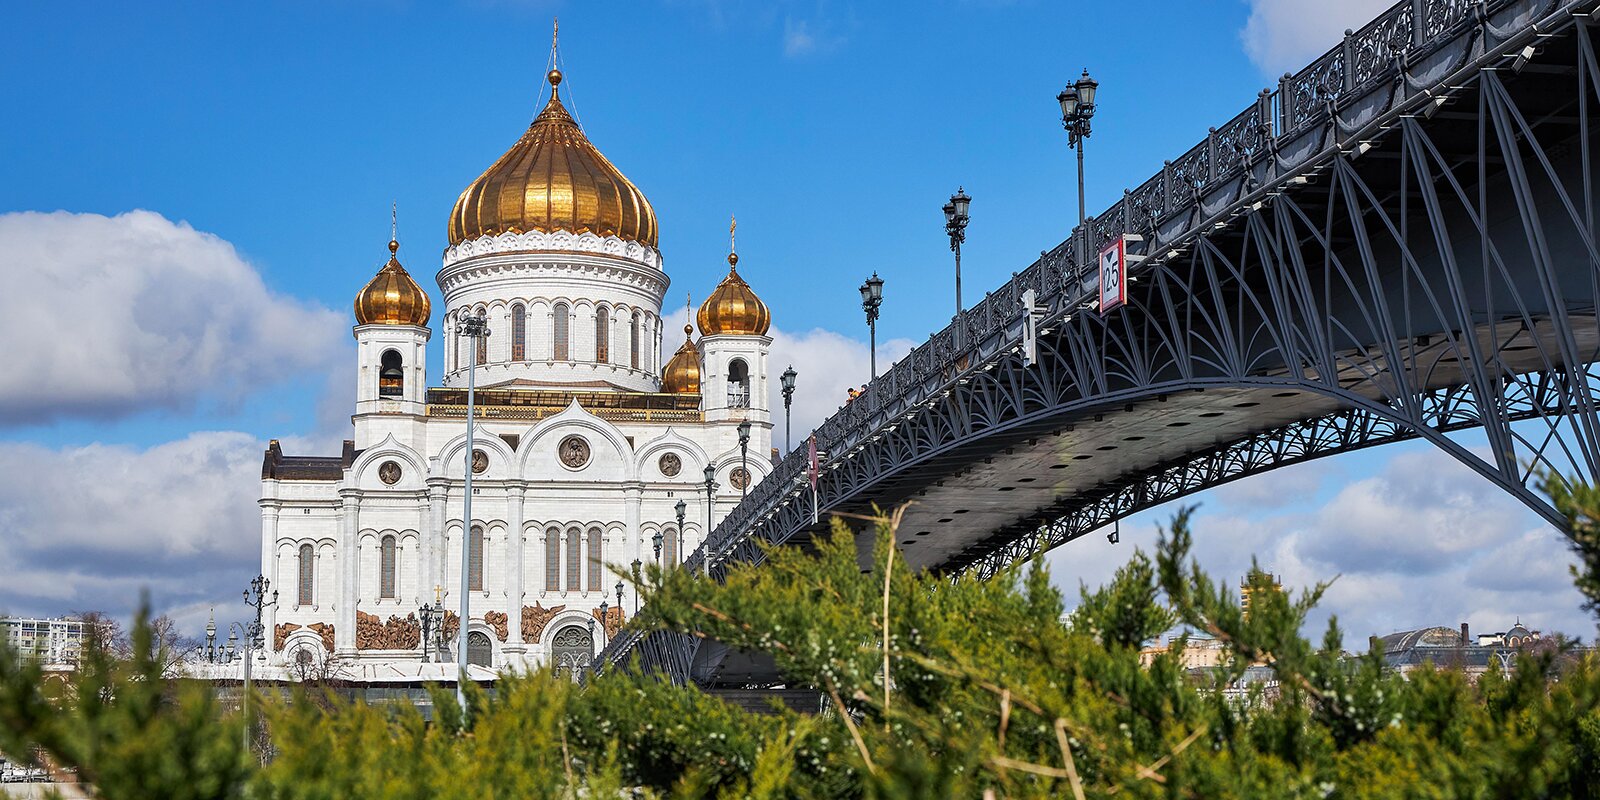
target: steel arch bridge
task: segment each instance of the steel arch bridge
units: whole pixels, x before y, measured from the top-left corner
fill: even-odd
[[[1532,486],[1541,470],[1600,480],[1600,247],[1596,224],[1600,80],[1592,0],[1404,0],[1254,103],[892,367],[814,433],[826,456],[818,488],[823,517],[915,500],[901,526],[903,553],[912,566],[980,579],[1142,509],[1279,466],[1405,439],[1424,438],[1559,526],[1563,521]],[[760,564],[765,544],[805,544],[815,533],[803,451],[795,451],[726,518],[685,565],[719,577],[733,563]],[[599,664],[627,664],[708,686],[781,683],[768,659],[669,631],[629,631],[613,640]],[[1136,255],[1126,305],[1100,314],[1094,253],[1126,234]],[[1447,434],[1481,427],[1490,447],[1475,453]]]

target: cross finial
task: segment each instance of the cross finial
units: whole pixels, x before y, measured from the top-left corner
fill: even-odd
[[[557,17],[553,17],[552,44],[552,61],[554,60],[557,53],[559,26],[559,21]]]
[[[736,252],[736,230],[737,224],[735,216],[730,215],[730,252]]]
[[[442,588],[440,585],[436,584],[434,588],[435,596],[436,603],[442,602]]]
[[[391,240],[397,241],[397,202],[392,202],[391,219]]]

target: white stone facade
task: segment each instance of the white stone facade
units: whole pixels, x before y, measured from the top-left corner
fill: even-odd
[[[428,327],[376,324],[358,326],[357,400],[353,438],[338,457],[285,457],[274,442],[267,452],[262,485],[262,571],[280,595],[266,615],[269,666],[335,659],[362,674],[417,674],[424,654],[407,619],[437,597],[452,614],[460,606],[465,445],[464,391],[470,342],[453,331],[458,317],[482,309],[492,329],[478,373],[477,467],[473,482],[473,524],[482,530],[481,556],[473,561],[467,630],[477,664],[514,670],[568,656],[602,602],[617,606],[615,567],[654,562],[653,535],[665,534],[667,563],[692,551],[741,495],[734,473],[744,462],[751,486],[770,471],[771,424],[765,389],[769,337],[720,335],[701,343],[705,395],[660,394],[662,300],[669,282],[654,248],[561,233],[504,235],[452,247],[437,278],[442,294],[443,387],[426,387]],[[602,648],[614,620],[594,625],[588,647]],[[709,504],[702,469],[715,464],[718,487]],[[553,314],[559,306],[568,313],[564,353]],[[753,430],[742,461],[737,428],[746,419]],[[688,504],[679,550],[675,508],[680,499]],[[597,312],[606,317],[606,352],[597,347]],[[729,386],[733,359],[743,363],[743,386]],[[631,618],[636,598],[627,586],[621,606]],[[520,336],[513,337],[516,307],[526,314]]]

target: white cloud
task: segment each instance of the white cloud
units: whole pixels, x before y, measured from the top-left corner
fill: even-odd
[[[1334,3],[1323,0],[1247,0],[1251,11],[1241,36],[1246,55],[1265,73],[1274,76],[1300,69],[1340,41],[1345,30],[1359,28],[1393,5],[1392,0],[1340,0]]]
[[[1286,510],[1269,498],[1273,491],[1216,490],[1181,503],[1205,502],[1193,521],[1195,556],[1214,579],[1236,586],[1256,556],[1262,568],[1277,574],[1286,588],[1297,590],[1320,581],[1334,580],[1307,633],[1318,637],[1330,614],[1339,616],[1347,649],[1364,649],[1367,636],[1432,625],[1454,626],[1465,621],[1478,631],[1503,630],[1519,617],[1525,624],[1587,638],[1594,634],[1594,621],[1580,609],[1582,601],[1567,572],[1573,560],[1561,535],[1510,497],[1443,452],[1403,446],[1367,477],[1346,485],[1324,504],[1302,503]],[[1154,550],[1157,523],[1165,524],[1179,504],[1172,504],[1123,523],[1121,545],[1112,546],[1101,535],[1090,535],[1053,551],[1047,558],[1055,578],[1075,604],[1078,582],[1101,586],[1136,547]],[[1305,489],[1304,465],[1246,479],[1235,486],[1263,485],[1264,489]],[[1337,459],[1323,473],[1338,474]]]
[[[0,295],[0,340],[8,343],[7,366],[0,374],[0,423],[21,424],[74,415],[116,417],[154,408],[186,408],[208,401],[230,402],[273,382],[329,367],[339,355],[345,319],[340,313],[270,292],[255,269],[227,241],[148,211],[134,211],[111,217],[93,214],[23,212],[0,214],[0,271],[7,283]]]
[[[817,46],[817,41],[810,31],[810,24],[802,19],[798,21],[791,18],[785,18],[783,37],[784,54],[789,57],[795,57],[807,54],[815,50]]]
[[[202,432],[147,448],[97,444],[52,448],[26,443],[0,441],[0,550],[6,554],[5,580],[0,581],[0,613],[60,614],[70,610],[99,609],[125,616],[147,588],[158,611],[190,611],[187,628],[198,628],[207,605],[220,603],[219,610],[231,612],[246,577],[255,574],[259,565],[260,519],[256,503],[264,443],[243,432]]]

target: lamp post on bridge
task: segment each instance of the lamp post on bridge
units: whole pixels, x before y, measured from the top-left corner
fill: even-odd
[[[714,492],[718,485],[714,480],[716,469],[715,464],[708,464],[703,471],[706,496],[706,507],[705,526],[703,536],[703,544],[702,571],[704,576],[709,577],[709,566],[711,558],[710,547],[711,526],[713,510]]]
[[[1095,103],[1098,84],[1085,69],[1077,81],[1067,86],[1059,93],[1057,98],[1062,115],[1062,123],[1069,136],[1069,147],[1076,149],[1077,165],[1078,213],[1078,225],[1081,230],[1085,221],[1084,178],[1084,142],[1091,134],[1091,119],[1096,109]],[[1080,266],[1087,258],[1087,250],[1080,257]]]
[[[458,335],[467,337],[472,343],[469,347],[470,356],[467,380],[466,439],[464,451],[464,480],[460,594],[457,663],[459,670],[456,685],[456,698],[464,714],[467,709],[463,685],[468,676],[468,628],[470,599],[469,580],[471,565],[473,474],[475,419],[474,410],[475,377],[478,347],[481,340],[489,336],[486,316],[481,313],[463,318],[456,327]]]
[[[276,606],[278,593],[275,589],[268,595],[272,582],[263,575],[258,574],[250,583],[250,588],[243,592],[243,598],[247,606],[252,607],[255,611],[255,619],[243,627],[244,660],[243,665],[244,694],[242,700],[242,713],[244,720],[243,743],[248,751],[250,728],[248,713],[248,702],[251,689],[252,665],[255,650],[264,647],[262,613],[264,608]]]
[[[785,456],[792,448],[790,440],[791,434],[791,408],[797,374],[791,364],[780,376],[785,412]]]
[[[684,546],[684,538],[683,534],[686,514],[687,510],[687,504],[685,500],[680,499],[675,505],[675,510],[677,526],[676,533],[676,547],[675,551],[678,563],[681,564],[684,558],[683,550]]]
[[[969,210],[971,198],[964,193],[964,187],[958,187],[958,192],[950,198],[943,208],[946,223],[945,228],[955,260],[955,294],[956,316],[959,317],[963,310],[961,291],[961,247],[965,238],[965,229],[969,221]]]
[[[875,336],[875,324],[879,316],[879,312],[882,302],[882,289],[884,282],[875,271],[871,277],[864,282],[859,288],[862,300],[862,307],[866,314],[869,327],[869,349],[871,369],[871,376],[874,380],[877,376]]]
[[[751,423],[747,419],[742,421],[737,428],[740,451],[740,470],[743,477],[739,484],[742,500],[747,494],[748,486],[750,482],[750,475],[747,468],[747,454],[751,431]]]

